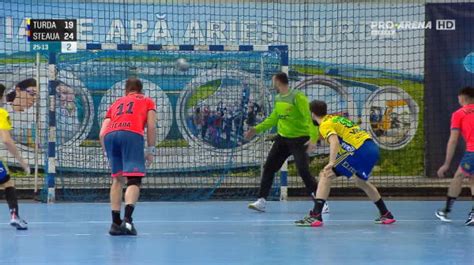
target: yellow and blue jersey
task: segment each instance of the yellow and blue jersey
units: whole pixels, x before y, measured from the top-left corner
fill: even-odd
[[[0,130],[8,130],[8,131],[12,129],[12,125],[10,120],[8,111],[3,108],[0,108]],[[8,174],[8,168],[6,163],[1,159],[0,160],[0,185],[4,184],[5,183],[10,180],[10,178]]]
[[[358,149],[363,145],[366,140],[371,139],[371,136],[365,131],[352,121],[345,117],[332,115],[326,115],[323,119],[319,127],[319,131],[321,136],[326,140],[327,140],[329,136],[334,135],[338,136],[342,151],[353,152]]]
[[[327,140],[332,135],[337,135],[341,146],[336,162],[336,166],[332,170],[339,176],[345,176],[349,178],[354,175],[363,180],[368,180],[373,169],[379,158],[379,153],[378,146],[373,142],[371,137],[367,132],[363,130],[356,124],[347,118],[340,116],[327,115],[323,119],[319,127],[320,135]]]

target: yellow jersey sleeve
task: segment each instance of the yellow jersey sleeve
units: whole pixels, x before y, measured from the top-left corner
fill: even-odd
[[[325,121],[324,121],[320,124],[319,129],[320,134],[326,141],[330,135],[335,134],[337,135],[337,133],[334,125],[331,120],[327,120]]]
[[[0,130],[10,130],[12,129],[12,125],[11,123],[9,114],[5,109],[1,108],[0,109]]]

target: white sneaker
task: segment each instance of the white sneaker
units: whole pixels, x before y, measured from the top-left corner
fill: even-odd
[[[444,209],[440,209],[435,212],[436,217],[442,221],[443,222],[451,222],[452,220],[448,217],[448,213],[443,210]]]
[[[322,210],[322,214],[326,214],[330,213],[329,207],[327,202],[325,202],[325,203]]]
[[[466,226],[474,226],[474,210],[473,210],[469,213],[468,218],[465,223]]]
[[[10,225],[14,227],[18,230],[26,230],[28,229],[27,222],[20,218],[14,214],[11,216]]]
[[[266,202],[267,201],[263,198],[259,198],[258,200],[253,203],[250,203],[248,206],[248,208],[259,212],[265,212]]]

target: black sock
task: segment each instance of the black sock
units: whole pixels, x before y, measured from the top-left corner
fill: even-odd
[[[313,207],[313,211],[314,213],[317,206],[317,200],[315,194],[316,193],[311,193],[311,198],[314,204]]]
[[[453,197],[447,196],[446,203],[446,207],[445,205],[444,211],[448,213],[451,212],[452,207],[456,199],[456,197]]]
[[[379,200],[375,202],[375,204],[377,207],[381,215],[385,215],[389,212],[382,198],[380,199]]]
[[[313,214],[315,214],[321,216],[322,210],[326,201],[323,199],[315,199],[314,202]]]
[[[124,220],[130,223],[132,222],[132,216],[134,209],[135,206],[132,204],[127,204],[125,207],[125,213]]]
[[[14,215],[19,216],[18,199],[17,201],[16,191],[15,187],[9,187],[5,188],[5,194],[6,200],[8,204],[10,211],[11,214],[16,214]]]
[[[120,211],[116,211],[112,210],[112,220],[114,224],[121,225],[122,221],[120,215],[121,215]]]

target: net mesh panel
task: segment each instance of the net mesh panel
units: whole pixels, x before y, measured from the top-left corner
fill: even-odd
[[[380,147],[381,159],[372,172],[371,183],[380,188],[395,188],[403,191],[418,187],[438,187],[446,185],[446,181],[424,176],[423,107],[423,51],[424,43],[423,30],[398,30],[395,35],[389,36],[375,35],[372,23],[383,22],[424,22],[424,3],[415,1],[364,3],[357,4],[346,1],[324,5],[316,4],[298,5],[298,12],[314,24],[307,27],[299,26],[300,32],[293,31],[294,37],[302,41],[298,46],[291,45],[291,50],[301,54],[295,56],[304,59],[292,61],[291,68],[294,75],[307,74],[299,84],[299,88],[305,91],[309,98],[323,100],[328,103],[328,112],[347,117],[368,131]],[[318,172],[328,161],[327,156],[323,155],[315,158],[311,164],[312,172]],[[346,188],[355,188],[354,183],[344,178],[337,178],[333,183],[333,187]],[[320,153],[328,154],[327,143],[320,142]],[[302,183],[298,178],[292,176],[291,181],[293,186]],[[290,175],[295,176],[295,171],[291,171]]]
[[[184,1],[170,0],[153,2],[144,0],[68,2],[20,0],[0,2],[4,15],[0,17],[0,65],[1,81],[11,90],[22,80],[35,77],[35,57],[24,37],[24,18],[78,18],[80,25],[80,42],[107,43],[130,43],[176,45],[182,44],[197,45],[221,44],[230,45],[284,44],[289,46],[291,85],[304,91],[310,99],[325,99],[329,104],[330,112],[348,117],[370,132],[381,149],[381,159],[374,171],[372,181],[377,187],[407,190],[419,187],[434,188],[445,187],[449,180],[425,176],[423,77],[424,30],[404,30],[391,37],[376,36],[371,33],[371,22],[390,21],[425,21],[425,1],[379,1],[375,2],[327,1],[316,3],[305,1]],[[273,94],[269,77],[281,68],[279,54],[258,52],[148,51],[89,51],[58,56],[59,81],[57,85],[58,187],[66,199],[81,200],[106,199],[109,183],[107,164],[98,146],[97,135],[106,104],[119,95],[126,77],[137,76],[143,79],[148,90],[158,103],[158,157],[149,177],[145,181],[144,198],[161,199],[241,198],[255,196],[259,181],[260,166],[270,144],[263,137],[249,144],[241,145],[241,132],[248,127],[249,111],[256,123],[271,112]],[[15,128],[12,133],[24,155],[33,166],[35,134],[39,133],[40,188],[43,182],[47,145],[47,54],[41,56],[39,99],[35,98],[25,111],[17,111],[7,104]],[[321,141],[318,149],[311,159],[311,169],[315,177],[327,161],[328,147]],[[35,183],[31,177],[14,172],[18,188],[31,189]],[[303,184],[291,162],[289,169],[289,188],[302,188]],[[339,177],[332,186],[344,189],[354,187],[351,182]],[[18,164],[3,148],[0,152],[15,172]],[[40,104],[40,121],[35,122],[35,107]],[[232,120],[230,137],[226,118],[229,114]],[[245,86],[250,90],[250,98],[246,104]],[[216,120],[215,115],[225,108],[224,115]],[[19,96],[28,99],[28,93],[20,92]],[[258,108],[250,105],[257,101]]]
[[[58,96],[58,151],[58,186],[64,190],[65,199],[83,199],[89,196],[96,200],[107,197],[107,193],[97,194],[96,188],[106,191],[110,185],[109,169],[98,140],[99,126],[111,104],[124,94],[125,79],[136,76],[143,82],[145,94],[155,100],[157,107],[157,156],[144,181],[143,199],[201,199],[216,196],[220,198],[239,198],[253,195],[258,186],[260,166],[271,143],[264,141],[264,136],[250,142],[244,141],[243,134],[248,128],[262,121],[270,109],[271,95],[269,91],[271,76],[281,70],[279,51],[271,52],[238,51],[234,52],[178,51],[86,51],[71,55],[61,55],[58,59],[59,74],[65,90],[70,88],[70,93]],[[74,78],[68,78],[68,73],[74,73]],[[65,96],[72,96],[69,101]]]

